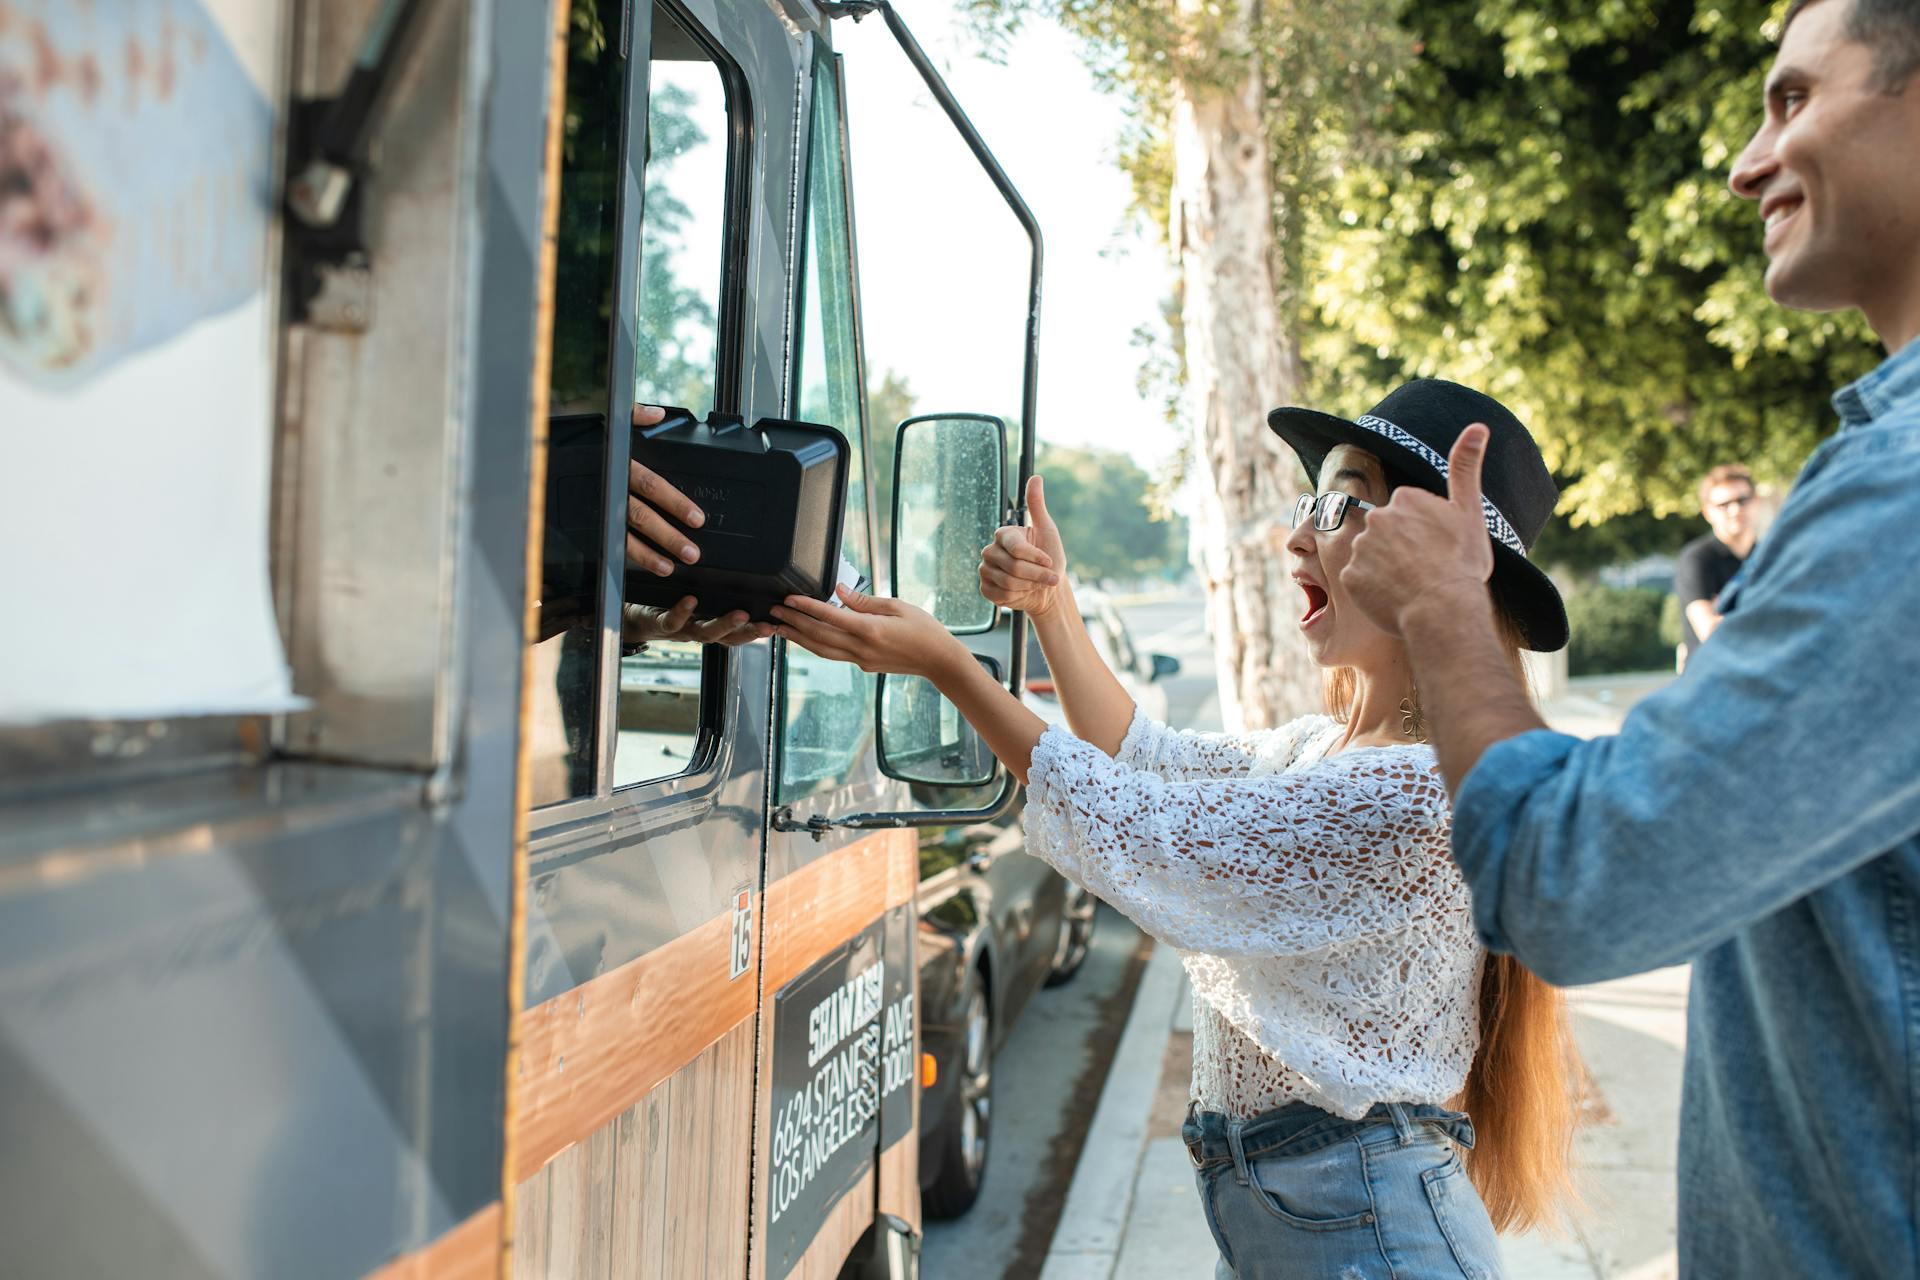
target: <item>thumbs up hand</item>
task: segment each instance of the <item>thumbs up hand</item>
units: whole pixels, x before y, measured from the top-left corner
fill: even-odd
[[[1386,505],[1368,513],[1364,530],[1353,539],[1350,562],[1340,571],[1340,581],[1353,601],[1383,630],[1402,635],[1404,611],[1417,603],[1457,608],[1488,601],[1486,585],[1494,568],[1492,544],[1482,507],[1481,474],[1490,431],[1477,422],[1461,433],[1451,448],[1448,467],[1448,495],[1444,498],[1410,485],[1397,487]]]
[[[1043,479],[1035,474],[1027,484],[1028,526],[1002,526],[982,551],[979,576],[981,594],[993,604],[1025,612],[1036,618],[1048,615],[1059,603],[1065,571],[1065,556],[1059,530],[1046,510]]]

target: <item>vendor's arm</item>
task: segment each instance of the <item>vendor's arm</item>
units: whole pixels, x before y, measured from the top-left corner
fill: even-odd
[[[704,525],[704,513],[676,487],[640,463],[629,458],[629,487],[624,557],[627,567],[665,577],[673,572],[678,561],[689,565],[698,561],[699,549],[665,517],[669,514],[690,530]],[[690,595],[665,608],[629,603],[622,604],[621,643],[630,645],[660,640],[719,644],[734,647],[772,635],[771,623],[753,623],[744,609],[709,618],[698,617],[698,599]],[[630,419],[635,427],[656,425],[664,419],[664,410],[657,406],[635,405]]]

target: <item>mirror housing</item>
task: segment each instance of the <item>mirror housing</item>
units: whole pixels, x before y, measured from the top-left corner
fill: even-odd
[[[998,609],[980,595],[977,571],[979,553],[1006,517],[1005,422],[994,416],[972,414],[936,414],[907,419],[898,426],[894,463],[892,529],[889,551],[892,595],[927,611],[955,635],[979,634],[992,630]]]
[[[1176,675],[1181,671],[1182,665],[1179,659],[1163,653],[1152,653],[1150,657],[1150,681],[1156,681]]]
[[[879,677],[876,739],[879,766],[885,775],[918,785],[957,788],[985,787],[1000,775],[1000,764],[973,726],[924,677],[883,674]],[[990,656],[975,654],[975,658],[998,684],[1005,678],[1000,663]]]

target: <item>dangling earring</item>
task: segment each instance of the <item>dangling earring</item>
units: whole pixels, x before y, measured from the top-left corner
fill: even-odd
[[[1423,743],[1427,740],[1426,724],[1419,704],[1417,686],[1411,686],[1410,695],[1402,700],[1400,707],[1402,714],[1402,730],[1405,737],[1414,742]]]

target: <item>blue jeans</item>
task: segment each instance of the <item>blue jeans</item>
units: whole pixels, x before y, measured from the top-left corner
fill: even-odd
[[[1473,1128],[1464,1114],[1426,1105],[1383,1103],[1357,1121],[1348,1121],[1300,1102],[1239,1123],[1215,1113],[1191,1111],[1183,1129],[1207,1220],[1221,1255],[1215,1275],[1221,1280],[1498,1280],[1502,1276],[1495,1231],[1461,1161],[1460,1150],[1473,1147]]]

